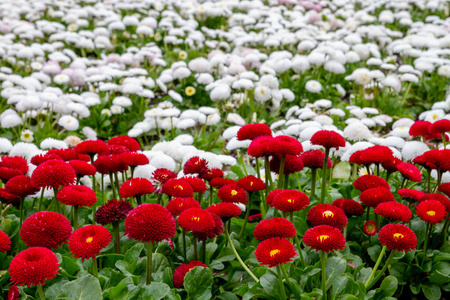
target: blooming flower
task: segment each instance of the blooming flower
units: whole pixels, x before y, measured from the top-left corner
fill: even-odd
[[[403,251],[407,252],[416,248],[417,242],[417,238],[415,234],[412,230],[405,226],[400,224],[388,224],[381,228],[379,234],[378,232],[378,237],[382,245],[387,246],[388,249],[394,251]]]
[[[104,248],[110,243],[111,239],[111,234],[108,229],[100,225],[88,225],[75,230],[69,240],[69,250],[73,256],[82,260],[92,258],[94,258],[101,253],[99,252]]]
[[[296,250],[292,243],[288,240],[283,238],[277,237],[264,240],[257,246],[255,250],[255,254],[256,258],[261,265],[269,265],[269,267],[273,267],[290,262],[296,254]]]
[[[332,252],[338,250],[342,250],[346,245],[346,241],[342,233],[336,228],[326,225],[321,225],[308,229],[305,233],[303,239],[305,245],[317,251]]]
[[[264,240],[275,237],[288,238],[292,238],[296,236],[297,232],[293,223],[288,220],[284,218],[278,217],[273,217],[275,218],[267,219],[263,220],[257,224],[253,233],[255,238],[259,240]]]
[[[425,200],[420,202],[417,206],[416,211],[417,215],[424,221],[433,225],[437,224],[443,220],[447,213],[445,206],[438,201],[436,200]]]

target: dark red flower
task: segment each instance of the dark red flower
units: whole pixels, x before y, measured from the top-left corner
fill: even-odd
[[[11,241],[8,235],[2,231],[0,229],[0,252],[4,253],[10,250],[11,250]]]
[[[273,201],[278,194],[284,191],[288,191],[284,189],[273,189],[267,196],[266,201],[267,205],[272,206]]]
[[[130,166],[135,167],[139,165],[145,165],[149,163],[149,160],[146,155],[142,154],[143,153],[131,152],[127,152],[119,155],[119,157],[122,161]]]
[[[193,189],[189,183],[186,180],[173,178],[167,181],[162,187],[162,192],[170,196],[175,197],[193,197],[194,194]]]
[[[20,175],[12,178],[5,184],[5,188],[6,192],[10,193],[23,198],[34,194],[40,190],[38,189],[32,185],[30,177],[25,175]]]
[[[133,178],[125,182],[121,185],[119,190],[119,194],[121,198],[130,198],[144,195],[153,193],[154,189],[154,188],[151,182],[147,179],[138,177],[139,178]]]
[[[23,158],[19,156],[2,156],[1,159],[0,163],[0,167],[3,167],[12,169],[16,169],[22,172],[22,174],[26,174],[28,171],[28,165],[27,161]]]
[[[292,137],[283,135],[280,135],[273,138],[268,146],[271,151],[273,155],[281,156],[290,155],[300,155],[303,150],[302,144],[296,139]]]
[[[206,172],[202,173],[200,177],[205,180],[210,181],[215,178],[220,178],[224,176],[224,172],[221,169],[217,168],[211,168]]]
[[[326,225],[320,225],[309,229],[304,233],[303,241],[305,245],[317,251],[332,252],[344,249],[346,245],[346,241],[341,231],[336,228]]]
[[[361,204],[352,199],[342,198],[340,198],[335,200],[332,204],[332,205],[337,207],[343,210],[347,217],[348,216],[359,216],[363,215],[364,211],[364,210]]]
[[[0,201],[6,203],[11,204],[15,206],[18,206],[20,203],[20,197],[10,193],[6,192],[4,188],[0,188]]]
[[[105,225],[114,223],[126,218],[127,215],[133,208],[129,202],[122,200],[111,199],[97,209],[95,216],[95,222],[100,223],[98,224]]]
[[[140,150],[140,146],[138,142],[134,138],[127,136],[119,136],[111,138],[108,142],[108,145],[120,145],[125,147],[130,151],[138,151]]]
[[[222,220],[218,215],[211,213],[211,215],[213,218],[215,224],[213,228],[210,230],[206,232],[197,232],[196,235],[197,240],[201,241],[205,241],[205,240],[214,238],[221,235],[224,231],[225,229],[224,224]]]
[[[69,240],[69,250],[75,258],[81,258],[81,260],[92,258],[94,258],[98,255],[103,248],[107,247],[111,240],[111,234],[108,229],[100,225],[88,225],[75,230]]]
[[[445,217],[447,213],[445,206],[438,201],[436,200],[425,200],[420,202],[417,206],[416,210],[416,214],[424,221],[433,225],[434,225],[442,221]]]
[[[207,187],[204,181],[198,177],[194,176],[184,176],[179,179],[182,179],[188,182],[191,186],[193,190],[193,192],[198,193],[204,193],[207,189]]]
[[[252,215],[251,214],[248,218],[248,222],[253,223],[251,222],[255,222],[261,220],[262,216],[262,214],[260,213]]]
[[[180,227],[187,231],[191,231],[195,234],[196,233],[204,233],[209,231],[214,228],[215,225],[214,220],[210,212],[207,211],[200,208],[191,208],[182,212],[177,219],[178,224],[179,223]]]
[[[241,210],[236,204],[227,202],[223,202],[221,203],[215,204],[208,207],[206,210],[211,213],[219,216],[222,220],[226,221],[231,218],[239,216],[242,212]]]
[[[285,158],[285,163],[284,167],[283,174],[293,174],[302,170],[303,170],[304,165],[302,159],[300,155],[286,155]],[[278,174],[280,170],[281,158],[277,156],[273,156],[271,160],[270,161],[270,170]]]
[[[362,192],[369,189],[374,188],[379,188],[377,187],[384,188],[390,191],[390,187],[389,185],[385,180],[378,176],[368,174],[357,178],[353,183],[354,187],[358,190]]]
[[[84,154],[88,154],[86,155],[92,156],[95,154],[100,154],[105,152],[109,149],[106,143],[100,140],[86,140],[76,145],[74,149],[77,153]]]
[[[72,185],[62,188],[56,195],[57,200],[66,205],[83,207],[88,206],[93,206],[97,202],[97,198],[95,192],[90,188],[86,186],[80,185]]]
[[[169,180],[177,177],[177,175],[176,173],[164,168],[160,168],[153,171],[152,175],[154,180],[158,181],[159,183],[163,185],[164,184]]]
[[[113,155],[114,156],[120,157],[121,154],[125,153],[129,153],[130,151],[127,147],[120,145],[107,145],[107,149],[105,152],[98,154],[100,155],[104,155],[109,156]]]
[[[348,219],[345,214],[343,210],[335,206],[328,204],[317,204],[310,209],[307,215],[307,220],[310,221],[313,226],[324,225],[328,225],[339,229],[343,229],[348,223]]]
[[[277,237],[286,238],[292,238],[296,236],[297,232],[293,223],[285,218],[279,217],[273,217],[275,218],[267,219],[263,220],[257,224],[253,233],[255,238],[259,240],[265,240],[271,238]]]
[[[440,119],[442,120],[438,120],[431,124],[428,128],[428,133],[431,134],[439,134],[443,133],[448,132],[450,131],[450,120],[444,119]]]
[[[270,156],[273,152],[271,148],[273,138],[270,134],[270,136],[266,135],[267,136],[261,136],[254,139],[253,139],[248,148],[248,154],[253,157],[255,157]]]
[[[385,202],[378,205],[377,205],[374,211],[377,214],[388,219],[398,221],[407,222],[412,218],[412,214],[409,208],[405,205],[400,203],[394,202]]]
[[[149,203],[138,206],[130,212],[129,212],[125,221],[125,231],[128,236],[133,239],[144,242],[149,242],[154,243],[159,242],[165,239],[172,239],[176,231],[176,223],[170,212],[164,207],[158,204]]]
[[[285,190],[277,194],[270,205],[275,208],[285,213],[289,212],[298,211],[303,209],[311,203],[307,195],[299,191],[295,190]]]
[[[176,288],[182,288],[184,284],[184,278],[186,274],[194,268],[198,266],[207,268],[207,265],[204,264],[200,261],[192,261],[187,264],[183,264],[176,268],[173,274],[174,286]]]
[[[19,290],[17,286],[17,285],[13,284],[15,285],[11,285],[8,291],[8,295],[7,300],[18,300],[20,296]]]
[[[381,244],[385,246],[392,251],[403,251],[407,252],[416,248],[417,242],[417,238],[413,231],[407,227],[403,225],[399,224],[388,224],[381,228],[378,235]]]
[[[345,147],[346,143],[344,138],[342,135],[335,131],[327,130],[321,130],[317,132],[311,137],[310,141],[312,145],[319,145],[329,149],[332,148],[336,148],[337,150],[341,147]]]
[[[75,171],[78,177],[86,176],[91,176],[95,175],[97,171],[96,170],[95,166],[94,166],[89,163],[85,161],[79,160],[70,160],[69,163]]]
[[[12,260],[9,267],[9,273],[12,282],[18,285],[25,285],[29,287],[33,285],[45,284],[46,280],[54,278],[59,270],[59,266],[58,259],[52,251],[46,248],[40,247],[31,247],[17,254]]]
[[[51,154],[45,153],[47,154],[41,154],[33,156],[30,161],[33,165],[37,166],[44,162],[48,160],[63,160],[59,155],[55,154]]]
[[[23,175],[23,174],[19,169],[15,169],[3,167],[0,167],[0,180],[4,181],[5,182],[16,176]]]
[[[381,162],[381,165],[387,172],[392,173],[398,171],[397,166],[398,164],[402,163],[402,160],[401,160],[396,157],[392,155],[391,157]]]
[[[69,239],[72,233],[72,229],[70,221],[65,217],[59,213],[47,211],[42,211],[35,213],[29,217],[24,221],[20,230],[20,237],[28,247],[43,247],[51,249],[60,247],[63,244]]]
[[[377,145],[367,148],[361,152],[360,156],[360,160],[362,161],[364,165],[374,163],[381,163],[392,156],[393,156],[393,152],[389,147],[380,145]]]
[[[402,163],[404,162],[397,164],[397,168],[402,175],[406,178],[412,181],[419,182],[421,182],[421,173],[419,169],[415,166],[413,164],[407,163]]]
[[[296,254],[296,250],[292,243],[288,240],[283,238],[275,237],[263,241],[257,246],[255,250],[255,254],[256,258],[261,265],[269,265],[269,268],[277,266],[281,264],[285,264],[292,261],[292,259]]]
[[[425,194],[418,200],[420,201],[431,200],[435,200],[439,202],[443,205],[445,206],[447,212],[450,212],[450,199],[449,199],[443,195],[442,195],[438,193],[428,193],[430,194]]]
[[[384,202],[395,201],[394,197],[390,191],[382,187],[377,187],[379,188],[371,188],[364,191],[360,194],[359,198],[362,204],[371,207],[375,207],[379,204]]]
[[[207,160],[197,157],[199,156],[195,156],[191,158],[184,164],[183,171],[184,174],[198,174],[200,175],[208,172],[209,170],[208,164]]]
[[[266,189],[266,184],[260,179],[252,175],[247,175],[237,181],[237,185],[249,192],[254,192]]]
[[[359,151],[355,151],[350,157],[348,162],[360,165],[368,165],[372,163],[361,159],[361,154],[362,154],[364,150],[357,150]]]
[[[363,232],[368,235],[371,236],[375,235],[377,232],[377,226],[375,221],[366,221],[363,226]]]
[[[229,184],[225,185],[218,189],[217,194],[220,199],[224,202],[230,202],[246,204],[248,199],[248,196],[246,191],[242,188],[237,185],[237,183],[231,183],[233,184]]]
[[[323,151],[319,150],[312,150],[302,153],[301,156],[300,156],[303,162],[304,167],[320,169],[323,168],[323,165],[325,154]],[[329,157],[327,167],[329,170],[332,166],[332,162],[330,158]]]
[[[237,140],[240,141],[248,139],[252,140],[260,136],[272,136],[272,131],[269,126],[266,125],[261,123],[258,123],[254,124],[247,124],[241,127],[237,133]]]
[[[209,185],[212,187],[219,188],[226,185],[231,184],[236,184],[236,181],[232,179],[226,178],[212,178],[214,179],[210,180]]]
[[[192,198],[182,198],[178,197],[173,199],[169,201],[166,207],[170,212],[173,215],[178,215],[182,213],[184,211],[190,208],[201,208],[200,205],[197,200],[196,200]]]
[[[416,200],[414,201],[419,201],[425,194],[424,192],[412,189],[399,189],[397,193],[404,198],[409,199]]]
[[[425,136],[429,134],[428,130],[431,124],[429,121],[421,121],[419,120],[414,122],[409,131],[409,135],[414,137],[421,136]]]
[[[43,163],[36,167],[31,176],[31,182],[35,187],[40,188],[49,188],[58,189],[65,186],[75,183],[76,175],[75,170],[68,163],[58,160],[50,160]]]

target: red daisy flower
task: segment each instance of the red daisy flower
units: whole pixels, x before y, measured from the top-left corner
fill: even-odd
[[[206,209],[209,213],[214,214],[218,216],[223,220],[226,221],[231,218],[239,216],[242,212],[241,210],[236,204],[227,202],[223,202],[221,203],[215,204],[210,206]]]
[[[419,120],[414,122],[409,131],[409,135],[414,137],[421,136],[425,136],[429,134],[428,129],[430,127],[431,123],[428,121],[421,121]]]
[[[306,246],[316,250],[316,251],[333,252],[337,250],[343,250],[346,245],[346,241],[341,231],[336,228],[326,225],[321,225],[314,227],[307,230],[304,235],[303,240]]]
[[[12,260],[9,267],[9,273],[12,282],[18,285],[25,285],[28,287],[40,284],[44,285],[47,280],[55,277],[59,269],[58,259],[52,251],[46,248],[40,247],[33,247],[25,250],[16,255]]]
[[[281,156],[290,155],[300,155],[303,150],[302,144],[296,139],[292,137],[283,135],[278,136],[273,138],[268,146],[271,151],[273,155]]]
[[[403,251],[407,252],[416,248],[417,242],[417,238],[413,231],[407,227],[403,225],[399,224],[388,224],[381,228],[378,235],[381,244],[385,246],[392,251]]]
[[[255,254],[256,258],[261,265],[269,265],[269,267],[273,267],[277,266],[281,264],[285,264],[292,261],[292,259],[296,254],[296,250],[292,243],[289,240],[279,237],[263,240],[255,249]]]
[[[184,278],[187,273],[193,269],[193,268],[198,266],[207,268],[207,265],[204,264],[200,261],[192,261],[187,264],[183,264],[176,268],[173,274],[174,286],[176,288],[182,288],[184,284]]]
[[[169,179],[162,187],[162,192],[170,196],[175,197],[193,197],[194,194],[193,189],[189,183],[185,180],[181,179]]]
[[[208,171],[201,174],[201,178],[205,180],[210,181],[215,178],[220,178],[224,176],[224,172],[221,169],[217,168],[212,168],[208,170]]]
[[[154,189],[154,188],[151,182],[147,179],[138,177],[139,178],[133,178],[125,182],[121,185],[119,190],[119,194],[121,198],[130,198],[144,195],[153,193]]]
[[[307,195],[299,191],[295,190],[283,190],[282,192],[278,193],[272,201],[271,206],[283,212],[289,212],[298,211],[303,209],[311,203]]]
[[[16,176],[23,175],[23,174],[19,169],[15,169],[3,167],[0,167],[0,180],[4,181],[5,182]]]
[[[21,170],[22,174],[26,174],[28,171],[28,165],[27,161],[23,158],[19,156],[2,156],[1,159],[0,163],[0,167],[4,167],[7,168]]]
[[[412,189],[399,189],[397,193],[404,198],[413,200],[418,201],[426,194],[424,192]]]
[[[313,226],[324,225],[328,225],[339,229],[343,229],[348,223],[348,219],[345,214],[343,210],[335,206],[328,204],[317,204],[311,208],[307,214],[307,220],[310,221]]]
[[[296,236],[297,232],[293,223],[286,219],[281,217],[273,217],[275,218],[267,219],[263,220],[256,225],[254,232],[254,237],[259,240],[265,240],[271,238],[277,237],[286,238],[292,238]]]
[[[153,171],[152,176],[154,181],[155,180],[159,182],[159,183],[163,185],[164,184],[169,180],[177,177],[177,175],[176,173],[164,168],[160,168]]]
[[[18,300],[20,296],[19,290],[17,286],[17,285],[13,284],[15,285],[11,285],[8,291],[8,295],[7,299],[10,300]]]
[[[176,231],[176,223],[170,212],[164,207],[158,204],[149,203],[138,206],[130,212],[129,212],[125,221],[125,231],[128,236],[133,239],[144,242],[149,242],[154,243],[159,242],[165,239],[172,239]]]
[[[304,167],[321,169],[323,168],[323,165],[325,154],[323,151],[319,150],[312,150],[302,153],[301,156],[300,156],[303,162]],[[332,166],[332,162],[330,158],[329,157],[327,167],[329,170]]]
[[[81,260],[92,258],[94,258],[99,255],[101,250],[108,246],[111,240],[111,234],[108,229],[100,225],[88,225],[75,230],[69,240],[69,250],[75,258],[81,258]]]
[[[369,189],[374,188],[384,188],[388,190],[390,190],[390,186],[389,185],[385,180],[378,176],[372,175],[367,174],[357,178],[353,183],[354,187],[358,190],[362,192]]]
[[[261,220],[262,216],[262,214],[260,213],[258,214],[250,215],[248,218],[248,222],[253,223],[251,222],[255,222]]]
[[[63,160],[67,162],[71,160],[79,160],[88,161],[91,159],[86,154],[82,154],[78,153],[73,149],[67,149],[69,148],[65,149],[51,149],[45,154],[48,155],[56,155],[60,157]]]
[[[34,194],[40,190],[33,186],[31,182],[31,178],[28,176],[23,175],[19,175],[12,178],[5,184],[5,189],[8,193],[16,195],[23,198]]]
[[[431,200],[435,200],[439,202],[443,205],[445,206],[447,212],[450,212],[450,199],[449,199],[443,195],[436,193],[428,193],[430,194],[425,194],[418,200],[420,201]]]
[[[387,172],[392,173],[398,171],[397,166],[398,164],[402,163],[402,160],[401,160],[396,157],[392,155],[391,157],[381,162],[381,165]]]
[[[10,193],[6,192],[4,188],[0,188],[0,201],[3,202],[17,206],[20,204],[20,197]]]
[[[211,213],[211,215],[213,218],[215,225],[212,229],[204,233],[200,232],[197,232],[196,235],[197,240],[201,241],[205,241],[205,240],[214,238],[221,235],[224,231],[225,229],[224,224],[222,220],[218,215]]]
[[[360,156],[360,160],[364,162],[363,164],[380,163],[393,156],[393,154],[392,150],[388,147],[386,146],[376,145],[366,149],[361,152]]]
[[[184,211],[190,208],[201,208],[199,203],[198,202],[198,201],[193,198],[182,198],[178,197],[173,199],[169,201],[166,207],[172,215],[178,215],[180,214]]]
[[[300,171],[304,168],[303,162],[301,156],[297,155],[286,155],[285,158],[285,163],[284,167],[283,174],[293,174]],[[270,161],[270,170],[278,174],[280,170],[281,158],[277,156],[273,156],[271,160]]]
[[[265,190],[267,186],[266,185],[262,180],[252,175],[247,175],[237,181],[237,185],[249,192],[254,192],[262,190]]]
[[[58,160],[50,160],[43,163],[36,167],[31,176],[31,182],[35,187],[40,188],[49,188],[58,189],[65,186],[75,183],[76,174],[74,169],[68,163]]]
[[[64,216],[56,212],[44,211],[40,211],[30,216],[24,221],[20,230],[20,237],[28,247],[43,247],[51,249],[58,248],[69,239],[72,233],[72,229],[70,221]]]
[[[86,186],[80,185],[72,185],[62,188],[56,195],[57,200],[66,205],[83,207],[88,206],[93,206],[97,202],[97,198],[95,192],[90,188]]]
[[[375,235],[377,232],[377,226],[375,221],[366,221],[363,226],[363,232],[368,235],[371,236]]]
[[[145,165],[149,163],[149,160],[146,155],[142,154],[143,153],[131,152],[127,152],[119,155],[119,157],[122,161],[130,166],[135,167],[139,165]]]
[[[273,189],[267,196],[266,201],[267,205],[272,206],[273,206],[273,201],[278,194],[284,191],[288,191],[289,190],[281,189]]]
[[[127,147],[120,145],[107,145],[107,149],[105,152],[98,154],[101,155],[114,155],[120,157],[121,154],[125,153],[129,153],[130,151]]]
[[[77,153],[84,154],[91,156],[92,156],[96,154],[100,154],[105,152],[109,149],[106,143],[100,140],[86,140],[76,145],[74,149]]]
[[[179,178],[188,182],[191,186],[193,190],[193,192],[198,193],[204,193],[207,189],[207,187],[204,181],[198,177],[194,176],[186,176]]]
[[[208,172],[209,170],[208,164],[207,160],[197,157],[199,156],[195,156],[191,158],[184,164],[183,171],[184,174],[203,174]]]
[[[47,154],[41,154],[33,156],[30,161],[33,165],[37,166],[44,162],[48,160],[63,160],[59,155],[55,154],[51,154],[45,153]]]
[[[374,212],[379,215],[388,219],[398,221],[407,222],[412,218],[412,214],[409,208],[405,205],[400,203],[394,202],[383,202],[385,203],[381,203],[375,208]]]
[[[207,211],[200,208],[191,208],[184,211],[178,216],[177,221],[181,227],[187,231],[191,231],[195,234],[196,233],[204,233],[209,231],[214,228],[215,225],[214,220],[210,212]]]
[[[433,225],[434,225],[442,221],[445,217],[447,213],[445,206],[438,201],[436,200],[425,200],[420,202],[417,206],[416,210],[416,214],[424,221]]]
[[[360,194],[359,198],[362,204],[371,207],[375,207],[379,204],[383,202],[395,201],[394,197],[390,191],[382,187],[377,187],[379,188],[371,188],[364,191]]]
[[[337,150],[341,147],[345,147],[346,143],[344,138],[342,135],[335,131],[325,130],[321,130],[317,132],[311,137],[310,141],[312,145],[320,145],[324,147],[329,149],[332,148],[336,148]]]
[[[230,202],[246,204],[248,199],[248,196],[245,190],[237,185],[237,183],[233,182],[235,183],[225,185],[218,189],[217,194],[220,199],[224,202]]]
[[[252,140],[260,136],[272,136],[272,131],[269,126],[266,125],[261,123],[258,123],[254,124],[247,124],[241,127],[237,133],[237,140],[240,141],[248,139]]]
[[[79,160],[70,160],[69,163],[75,171],[78,177],[85,176],[92,176],[96,174],[96,170],[95,166],[94,166],[89,163],[85,161]]]
[[[412,181],[419,182],[421,182],[421,173],[419,169],[413,165],[409,163],[402,163],[404,162],[397,164],[397,168],[402,175],[406,178]]]
[[[94,166],[96,169],[100,174],[107,175],[111,172],[112,174],[113,170],[112,168],[113,166],[112,158],[110,156],[102,155],[103,156],[98,156],[96,160],[94,162]]]
[[[364,211],[364,210],[361,204],[352,199],[342,198],[340,198],[335,200],[332,204],[332,205],[342,209],[347,216],[359,216],[363,215]]]
[[[122,200],[111,199],[97,209],[95,216],[95,222],[105,226],[105,225],[114,223],[126,218],[127,215],[133,208],[129,202]]]
[[[442,135],[438,133],[434,134],[430,134],[425,136],[425,140],[428,142],[433,143],[437,143],[441,141],[442,141]],[[447,142],[449,141],[449,135],[445,133],[444,135],[446,143]]]
[[[8,235],[2,231],[0,229],[0,252],[4,253],[10,250],[11,250],[11,241]]]
[[[248,148],[248,154],[253,157],[256,157],[269,156],[272,154],[271,145],[273,138],[272,136],[261,136],[254,139],[253,139]]]
[[[355,151],[351,156],[350,155],[349,162],[352,163],[359,165],[368,165],[371,163],[361,159],[361,154],[362,154],[364,150],[357,150],[359,151]]]
[[[107,143],[109,145],[118,145],[126,147],[129,151],[138,151],[140,150],[140,146],[138,142],[135,139],[128,136],[118,136],[110,139]]]
[[[450,120],[444,119],[440,119],[442,120],[438,120],[431,124],[428,128],[428,133],[431,134],[439,134],[443,133],[448,132],[450,131]]]
[[[231,184],[236,184],[236,181],[232,179],[226,178],[213,178],[209,183],[210,186],[212,187],[219,188],[226,185]]]

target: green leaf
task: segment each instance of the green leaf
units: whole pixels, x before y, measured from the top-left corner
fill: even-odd
[[[327,259],[325,267],[325,271],[327,279],[326,284],[326,289],[328,290],[336,279],[341,275],[345,273],[346,267],[346,260],[342,258],[336,257],[332,257]]]
[[[222,293],[218,296],[217,297],[218,299],[225,300],[239,300],[239,298],[234,294],[230,292],[224,292]]]
[[[281,287],[278,279],[277,276],[276,276],[269,272],[265,273],[260,279],[260,283],[266,293],[274,298],[284,300],[281,296]]]
[[[75,263],[72,258],[65,256],[62,257],[62,262],[60,265],[60,267],[66,271],[69,275],[73,275],[80,270],[80,266]]]
[[[128,276],[132,276],[134,271],[130,265],[126,262],[122,260],[118,260],[115,265],[124,275]]]
[[[137,243],[127,251],[123,260],[128,263],[132,270],[133,270],[133,272],[136,267],[137,261],[144,247],[144,244],[142,243]]]
[[[213,277],[212,271],[208,268],[200,267],[195,267],[185,275],[184,281],[184,285],[185,289],[188,293],[189,299],[199,299],[197,300],[206,299],[210,299],[212,295],[211,292],[212,291]]]
[[[162,274],[166,268],[170,268],[170,265],[166,257],[166,256],[163,255],[159,253],[154,253],[152,256],[152,273],[157,273],[161,272]]]
[[[62,280],[49,286],[45,291],[45,297],[50,299],[57,298],[61,293],[62,288],[65,284],[69,282],[67,279],[63,278]]]
[[[442,261],[441,261],[433,265],[433,266],[431,271],[428,277],[429,277],[430,282],[435,283],[441,286],[449,282],[450,282],[450,263]]]
[[[340,275],[342,276],[337,277],[333,283],[332,287],[331,292],[332,297],[336,297],[344,291],[347,285],[349,280],[348,276],[344,275]]]
[[[65,296],[79,300],[83,300],[102,299],[102,291],[98,279],[91,275],[87,275],[70,282],[66,283],[62,288],[62,290]]]
[[[165,299],[170,300],[182,300],[180,296],[177,294],[176,290],[172,290],[174,289],[170,290],[168,294],[165,297]]]
[[[235,259],[235,256],[232,249],[229,247],[224,247],[220,252],[217,258],[215,259],[221,262],[230,261]]]
[[[294,219],[293,219],[295,227],[299,236],[302,237],[304,234],[309,228],[306,222],[303,218],[296,216],[294,216]]]
[[[370,257],[373,262],[376,262],[378,259],[379,255],[381,251],[381,247],[379,245],[375,245],[373,246],[368,248],[367,250]]]
[[[149,285],[146,285],[142,286],[139,294],[139,298],[137,299],[156,300],[163,299],[170,291],[170,287],[166,284],[161,282],[153,282]]]
[[[434,284],[422,284],[422,290],[426,298],[430,300],[439,300],[441,297],[441,290],[438,285]]]
[[[333,178],[335,178],[347,180],[350,176],[351,171],[351,167],[349,162],[340,162],[334,167],[333,172]]]
[[[126,299],[129,293],[135,286],[133,285],[133,281],[131,277],[125,277],[120,283],[113,287],[108,290],[108,295],[109,299],[113,300],[117,299],[118,300],[122,299]]]
[[[163,277],[163,282],[168,285],[172,288],[173,286],[173,273],[171,268],[167,268],[164,270]]]
[[[240,178],[246,177],[245,176],[245,174],[239,165],[235,165],[230,167],[230,170],[234,173]]]
[[[396,291],[398,286],[398,282],[397,278],[391,275],[390,275],[386,277],[382,282],[379,289],[383,290],[384,296],[385,297],[389,297],[395,294],[395,290]]]

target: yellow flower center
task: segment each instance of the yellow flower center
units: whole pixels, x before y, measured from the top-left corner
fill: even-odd
[[[270,254],[271,257],[273,257],[279,253],[282,252],[278,249],[273,249],[275,250],[271,250],[269,254]]]
[[[232,196],[234,196],[238,194],[239,193],[235,190],[232,190],[231,193]]]
[[[93,241],[93,237],[89,237],[86,239],[86,243],[91,243]]]
[[[404,237],[403,234],[399,233],[396,233],[393,235],[395,239],[402,239]]]
[[[177,185],[177,186],[174,187],[181,190],[183,190],[183,187],[181,185]]]
[[[327,211],[323,212],[322,216],[326,218],[333,217],[334,217],[334,213],[330,211]]]
[[[193,222],[194,221],[198,221],[197,222],[201,219],[198,217],[192,217]]]
[[[320,235],[318,238],[318,239],[321,243],[330,237],[327,235]]]
[[[287,202],[292,203],[296,201],[293,199],[287,199]]]
[[[430,216],[435,216],[436,214],[436,212],[434,211],[427,211],[427,215]]]

